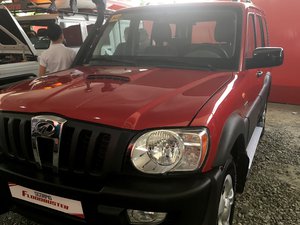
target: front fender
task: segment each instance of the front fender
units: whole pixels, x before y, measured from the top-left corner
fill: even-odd
[[[220,141],[218,145],[216,157],[213,164],[213,167],[223,166],[231,155],[231,151],[236,141],[240,136],[244,137],[243,140],[243,145],[246,146],[245,140],[247,140],[247,132],[249,124],[247,119],[242,118],[239,114],[235,113],[234,112],[227,120],[222,130]],[[240,149],[245,152],[245,149]]]

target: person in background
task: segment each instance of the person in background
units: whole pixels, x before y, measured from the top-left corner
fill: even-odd
[[[64,40],[64,36],[62,30],[60,26],[56,24],[53,24],[49,26],[47,30],[47,34],[50,40],[51,40],[51,44],[49,48],[43,52],[39,58],[39,65],[40,63],[39,71],[39,75],[42,76],[46,74],[47,73],[51,73],[70,68],[76,55],[76,53],[73,49],[65,47],[64,43],[63,45]]]

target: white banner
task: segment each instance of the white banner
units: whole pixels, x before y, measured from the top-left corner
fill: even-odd
[[[80,201],[65,198],[45,193],[31,189],[18,185],[10,183],[9,182],[9,186],[12,197],[19,199],[39,205],[55,210],[69,214],[83,219],[84,217],[82,206]]]

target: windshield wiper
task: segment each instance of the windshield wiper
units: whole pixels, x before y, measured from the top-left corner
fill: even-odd
[[[138,64],[134,61],[118,57],[108,56],[97,56],[99,57],[95,57],[90,60],[90,65],[112,65],[129,66],[135,66]]]

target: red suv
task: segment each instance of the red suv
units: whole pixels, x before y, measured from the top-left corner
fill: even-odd
[[[214,2],[141,7],[123,10],[112,15],[103,27],[99,28],[89,37],[80,51],[73,68],[19,84],[0,93],[0,212],[13,210],[44,224],[64,225],[68,224],[113,225],[137,224],[142,225],[227,225],[231,223],[236,192],[242,192],[258,141],[264,129],[268,97],[271,83],[270,67],[281,65],[283,61],[283,48],[269,47],[267,27],[263,12],[252,4],[243,2]]]

